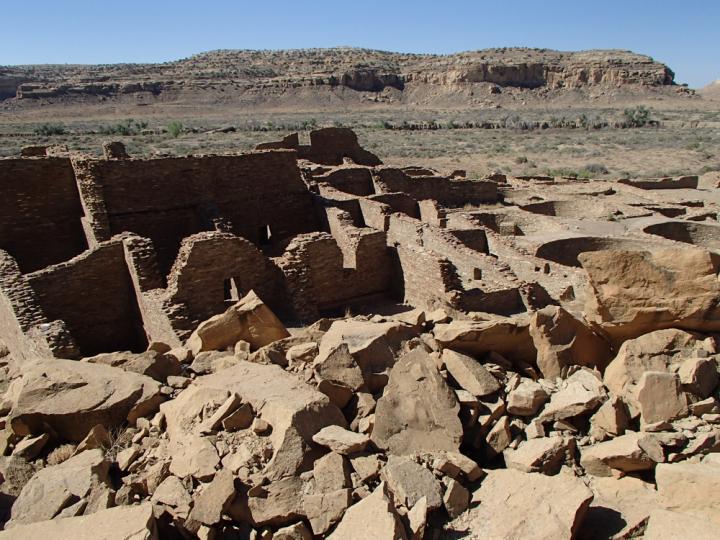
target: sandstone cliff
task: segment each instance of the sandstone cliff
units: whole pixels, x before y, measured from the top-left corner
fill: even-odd
[[[354,48],[267,51],[245,51],[228,50],[203,53],[182,60],[160,64],[66,65],[0,66],[0,100],[11,99],[21,100],[50,99],[77,100],[90,96],[113,97],[136,94],[159,96],[172,100],[190,94],[224,92],[232,96],[252,95],[264,92],[276,94],[291,90],[319,88],[321,92],[330,89],[375,93],[400,93],[425,87],[440,91],[452,91],[474,84],[488,85],[495,93],[503,88],[561,91],[567,89],[612,88],[621,87],[643,89],[674,85],[674,73],[665,65],[647,56],[620,50],[561,52],[544,49],[501,48],[446,55],[405,54]]]

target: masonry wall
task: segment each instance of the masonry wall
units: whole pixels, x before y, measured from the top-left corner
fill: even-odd
[[[202,231],[223,230],[244,237],[257,244],[264,244],[318,228],[310,194],[301,178],[294,151],[274,150],[231,156],[194,156],[158,159],[100,160],[76,160],[74,164],[79,185],[85,199],[91,228],[100,241],[126,230],[151,239],[156,248],[161,271],[166,275],[174,262],[183,238]]]
[[[113,240],[66,262],[26,275],[27,282],[33,291],[42,310],[49,320],[62,320],[75,341],[82,356],[90,356],[103,352],[123,350],[143,351],[147,345],[133,285],[126,265],[122,241]]]
[[[70,160],[65,158],[50,157],[27,159],[0,159],[0,247],[14,257],[23,273],[27,273],[71,258],[86,249],[87,244],[81,223],[83,213]]]
[[[170,273],[166,295],[166,310],[175,329],[181,334],[192,330],[203,320],[223,312],[252,289],[274,311],[281,310],[285,303],[283,277],[279,269],[249,241],[228,233],[215,232],[196,234],[185,239],[182,244],[179,255]]]
[[[443,257],[427,249],[410,245],[397,245],[397,251],[402,271],[402,280],[398,283],[403,301],[417,308],[432,310],[440,308],[455,308],[462,294],[462,284],[453,264]]]
[[[390,168],[377,168],[374,173],[375,190],[379,193],[385,193],[402,192],[409,195],[416,200],[433,199],[444,205],[451,206],[460,206],[468,203],[477,204],[497,202],[498,198],[497,184],[491,181],[452,179],[436,176],[427,176],[411,177],[400,169]]]
[[[326,183],[343,192],[360,196],[366,196],[374,193],[374,188],[371,171],[367,168],[347,167],[349,168],[339,168],[313,179],[320,183]]]

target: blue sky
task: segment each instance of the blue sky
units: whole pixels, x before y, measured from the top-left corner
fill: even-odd
[[[676,73],[676,81],[698,87],[720,78],[720,0],[601,0],[465,1],[455,0],[417,1],[365,0],[354,2],[315,0],[294,1],[166,0],[36,0],[30,1],[0,0],[0,65],[32,63],[95,63],[167,61],[218,48],[262,49],[324,47],[347,45],[405,52],[447,53],[492,47],[523,46],[570,50],[601,48],[623,48],[646,54],[669,65]]]

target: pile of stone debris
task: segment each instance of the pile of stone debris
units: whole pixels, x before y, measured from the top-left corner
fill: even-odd
[[[144,353],[107,353],[79,361],[42,359],[20,365],[0,350],[5,394],[1,404],[4,428],[0,437],[0,488],[7,521],[0,538],[233,538],[244,539],[601,538],[716,538],[720,517],[720,417],[717,340],[712,334],[720,292],[714,267],[702,264],[708,252],[680,251],[654,256],[652,268],[663,280],[647,275],[648,257],[619,252],[590,252],[581,256],[593,290],[583,319],[557,306],[509,317],[476,313],[453,319],[443,311],[407,311],[394,315],[322,320],[291,333],[253,292],[223,313],[201,323],[181,349],[154,342]]]

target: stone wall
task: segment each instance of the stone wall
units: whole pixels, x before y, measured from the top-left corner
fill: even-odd
[[[147,343],[132,281],[126,264],[122,241],[115,238],[68,261],[24,276],[35,295],[38,304],[49,320],[62,320],[75,341],[82,356],[89,356],[108,351],[125,350],[143,351]]]
[[[375,192],[382,193],[404,192],[417,200],[432,199],[444,205],[451,206],[461,206],[467,204],[497,203],[498,197],[497,184],[491,181],[479,180],[451,179],[440,176],[411,176],[398,168],[376,168],[374,174]]]
[[[0,199],[0,247],[14,257],[22,272],[30,272],[71,258],[86,249],[87,244],[81,223],[82,210],[70,160],[65,158],[52,157],[27,159],[0,159],[0,188],[2,192]]]
[[[127,231],[152,239],[158,254],[158,262],[163,273],[167,274],[175,260],[183,238],[202,231],[225,230],[261,245],[284,239],[299,233],[317,230],[318,226],[312,203],[312,197],[302,180],[293,151],[275,150],[232,156],[194,156],[158,159],[100,160],[74,160],[76,175],[89,217],[89,226],[98,241],[108,240],[112,235]]]

